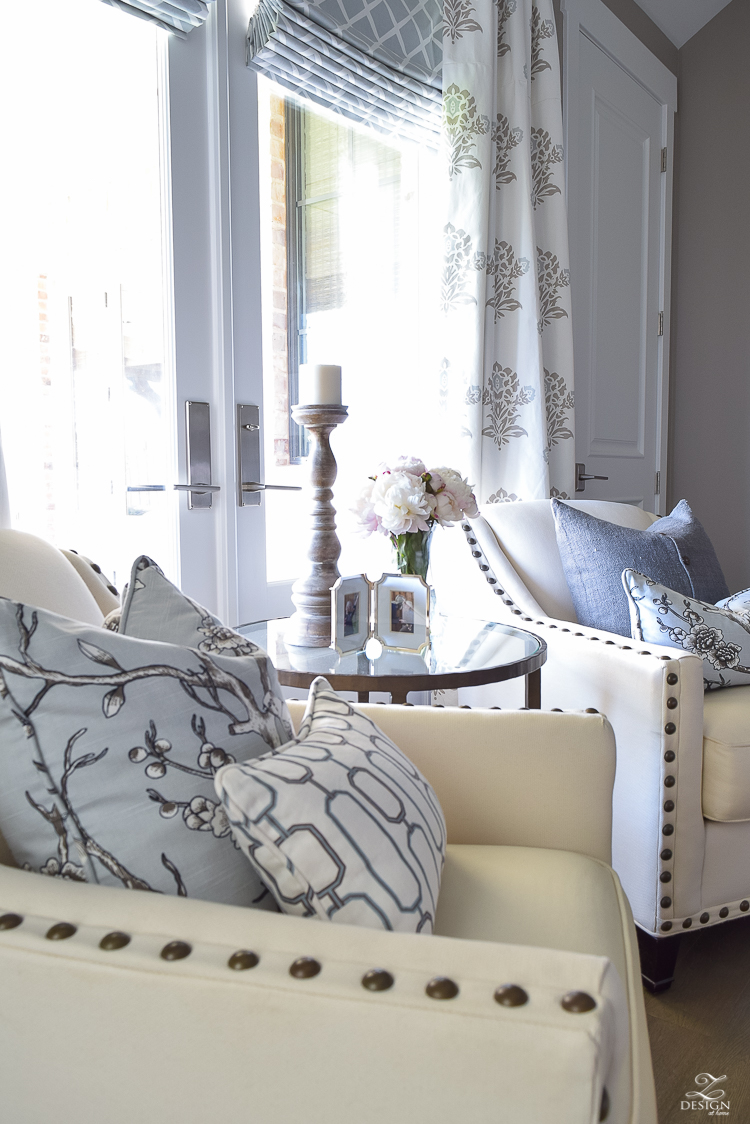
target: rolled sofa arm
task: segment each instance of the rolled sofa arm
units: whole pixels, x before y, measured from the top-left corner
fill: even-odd
[[[357,708],[369,716],[423,772],[435,789],[445,814],[450,843],[517,845],[576,851],[609,862],[611,857],[611,802],[615,768],[614,736],[608,721],[598,714],[556,714],[472,709],[362,705]],[[291,702],[290,707],[295,728],[299,726],[305,703]]]
[[[302,1118],[316,1124],[409,1124],[418,1118],[448,1124],[461,1120],[493,1124],[499,1119],[591,1124],[598,1119],[603,1088],[623,1061],[613,1049],[626,1000],[618,974],[608,958],[559,950],[366,929],[162,895],[63,882],[28,872],[0,868],[0,974],[3,1119],[25,1124],[46,1120],[158,1124],[220,1119],[228,1124],[294,1124]],[[516,981],[530,996],[524,1007],[509,1008],[493,1001],[496,987]],[[569,991],[585,991],[597,1002],[594,1010],[570,1015],[560,999]],[[438,976],[456,982],[459,993],[447,1003],[431,998],[426,985]],[[49,939],[49,930],[62,922],[74,927],[66,939]],[[371,989],[364,978],[375,969],[390,987]]]

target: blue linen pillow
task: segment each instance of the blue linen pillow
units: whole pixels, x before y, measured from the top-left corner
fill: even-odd
[[[703,658],[704,690],[750,684],[750,619],[731,610],[682,595],[631,569],[624,569],[622,576],[622,584],[628,600],[633,638],[649,643],[673,646]]]
[[[432,933],[446,846],[446,826],[438,799],[429,782],[390,739],[370,720],[341,698],[321,676],[312,683],[305,715],[297,737],[276,752],[220,769],[214,781],[236,841],[261,879],[270,889],[283,912],[348,924],[406,932]]]
[[[728,595],[729,591],[713,547],[704,529],[683,498],[668,516],[658,519],[646,531],[624,527],[600,519],[557,500],[552,501],[557,542],[564,571],[579,624],[626,636],[630,636],[630,615],[621,577],[623,570],[631,568],[650,575],[658,583],[680,594],[713,604]]]

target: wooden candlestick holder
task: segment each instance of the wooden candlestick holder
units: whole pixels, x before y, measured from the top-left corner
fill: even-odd
[[[305,570],[292,587],[292,599],[296,607],[286,634],[286,643],[306,647],[327,647],[331,641],[331,589],[340,575],[337,564],[341,549],[336,531],[335,512],[332,502],[332,486],[337,476],[337,466],[329,442],[331,432],[339,424],[343,423],[348,415],[347,407],[339,405],[300,405],[292,407],[292,417],[309,431],[312,446],[308,464],[308,480],[311,496],[309,537]]]

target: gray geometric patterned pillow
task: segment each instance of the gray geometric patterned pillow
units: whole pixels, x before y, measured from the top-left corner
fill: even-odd
[[[285,743],[293,731],[272,664],[261,650],[239,655],[131,638],[0,598],[0,828],[18,864],[42,873],[83,881],[177,894],[225,903],[276,909],[272,899],[234,844],[224,813],[214,794],[213,777],[222,764],[253,758]]]
[[[235,839],[285,912],[348,924],[406,932],[432,932],[445,852],[446,832],[442,810],[432,787],[410,761],[376,725],[339,697],[321,676],[314,681],[298,736],[279,751],[219,770],[215,787],[223,802]]]
[[[704,689],[709,690],[738,685],[750,685],[750,619],[732,610],[696,600],[662,586],[634,570],[625,569],[621,577],[630,608],[632,637],[649,643],[673,646],[701,657],[703,662]]]

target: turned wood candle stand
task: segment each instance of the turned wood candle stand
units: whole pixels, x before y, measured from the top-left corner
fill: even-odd
[[[307,647],[328,647],[331,642],[331,589],[340,575],[337,563],[341,549],[336,531],[335,512],[332,502],[332,486],[337,476],[337,465],[330,447],[330,434],[335,427],[345,421],[348,415],[347,407],[340,405],[300,405],[292,407],[293,419],[309,431],[312,446],[308,464],[308,480],[311,496],[309,538],[305,570],[292,587],[292,599],[296,608],[286,633],[286,644]]]

